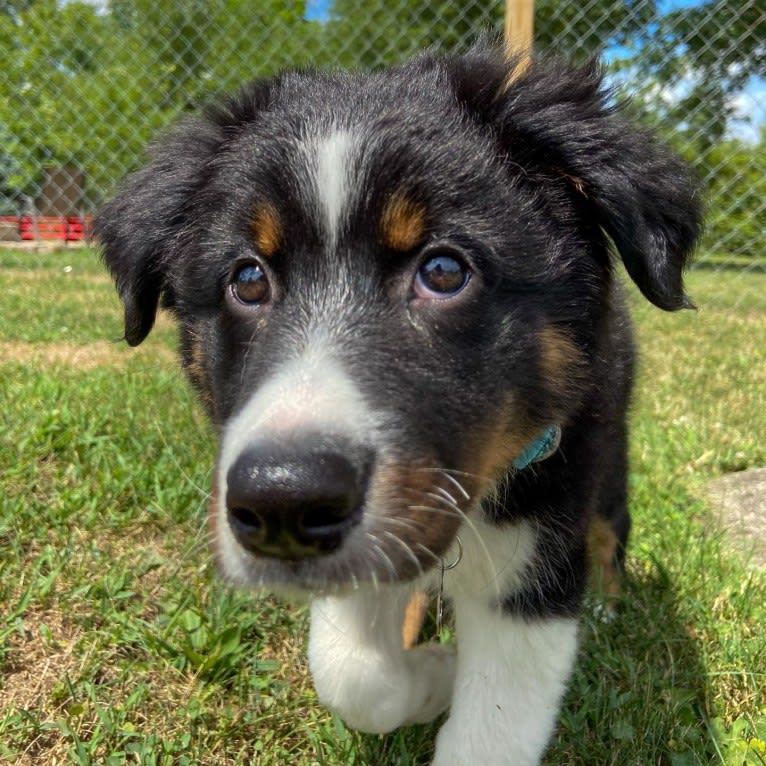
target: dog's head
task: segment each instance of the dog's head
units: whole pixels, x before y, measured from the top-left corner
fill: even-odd
[[[160,300],[178,317],[184,366],[221,433],[211,518],[217,556],[226,575],[240,582],[324,588],[333,584],[410,578],[435,565],[452,542],[462,519],[540,433],[553,424],[566,427],[586,394],[610,298],[610,240],[644,295],[665,310],[683,307],[682,269],[699,231],[699,211],[688,172],[673,156],[615,114],[596,67],[535,66],[512,80],[513,67],[497,51],[477,50],[463,57],[423,57],[374,75],[289,73],[247,86],[239,95],[176,128],[155,148],[152,162],[131,176],[97,219],[96,232],[124,303],[126,341],[135,346],[150,332]]]

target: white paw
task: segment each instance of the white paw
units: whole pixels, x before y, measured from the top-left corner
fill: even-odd
[[[350,727],[359,731],[378,734],[387,733],[401,726],[407,720],[412,681],[408,668],[403,664],[392,665],[374,651],[357,653],[341,665],[328,668],[312,668],[314,684],[320,702],[338,716]]]
[[[416,724],[428,723],[449,707],[453,691],[456,665],[456,651],[451,647],[430,643],[417,646],[406,653],[407,662],[413,670],[412,674],[418,686],[418,703],[407,720],[407,723]]]
[[[455,653],[451,648],[427,644],[402,653],[395,665],[374,652],[358,652],[341,667],[325,673],[321,668],[314,671],[314,683],[320,702],[334,712],[351,728],[368,733],[387,733],[403,725],[429,722],[446,709],[450,701],[455,675]]]

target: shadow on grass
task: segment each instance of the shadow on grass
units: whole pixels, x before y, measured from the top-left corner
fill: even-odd
[[[695,618],[685,608],[667,572],[657,563],[640,562],[645,571],[630,571],[624,587],[624,602],[617,617],[606,624],[592,611],[586,613],[582,626],[582,641],[580,658],[564,704],[557,740],[545,762],[552,764],[638,764],[650,766],[689,766],[716,762],[716,748],[706,722],[705,708],[709,693],[706,681],[707,675],[699,654],[699,640],[689,632]]]

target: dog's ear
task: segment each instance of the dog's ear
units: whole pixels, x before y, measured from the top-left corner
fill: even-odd
[[[126,178],[111,201],[102,206],[94,221],[94,234],[101,246],[104,260],[115,281],[124,306],[125,339],[132,346],[140,344],[152,329],[161,295],[167,291],[168,265],[174,254],[174,247],[192,219],[195,194],[206,184],[210,161],[227,141],[239,134],[244,126],[254,121],[270,99],[270,82],[258,81],[246,87],[236,96],[206,109],[202,117],[185,120],[153,146],[149,163]]]
[[[508,60],[498,51],[477,50],[450,63],[450,74],[457,96],[474,119],[485,125],[499,140],[505,153],[516,165],[565,179],[582,199],[589,213],[612,239],[630,275],[647,298],[662,309],[671,310],[692,306],[684,294],[682,274],[701,231],[701,206],[695,180],[688,166],[646,132],[632,125],[622,117],[603,81],[603,72],[595,62],[578,69],[555,63],[536,63],[524,68],[519,61]]]
[[[194,119],[181,124],[154,146],[149,163],[126,178],[111,201],[102,206],[94,221],[94,235],[101,244],[103,258],[114,279],[124,306],[125,340],[134,346],[142,342],[153,326],[160,297],[166,287],[167,266],[174,242],[186,223],[191,199],[200,183],[201,170],[220,144],[221,136],[214,126],[201,119]]]

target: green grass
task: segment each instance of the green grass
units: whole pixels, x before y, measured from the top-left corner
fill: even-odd
[[[317,704],[305,666],[305,611],[267,597],[232,591],[218,581],[208,558],[204,515],[215,441],[173,361],[173,329],[166,320],[138,351],[111,342],[121,335],[119,304],[93,253],[80,251],[57,254],[0,253],[0,764],[238,764],[320,766],[428,764],[436,727],[413,727],[386,737],[367,737],[348,731]],[[585,616],[581,655],[547,764],[686,765],[694,764],[764,765],[766,754],[766,577],[730,552],[706,507],[705,486],[710,477],[766,463],[766,309],[766,274],[749,274],[746,283],[729,273],[701,270],[690,275],[690,289],[701,311],[667,315],[634,299],[643,354],[639,390],[634,409],[631,488],[635,523],[624,604],[619,618],[608,625]]]

